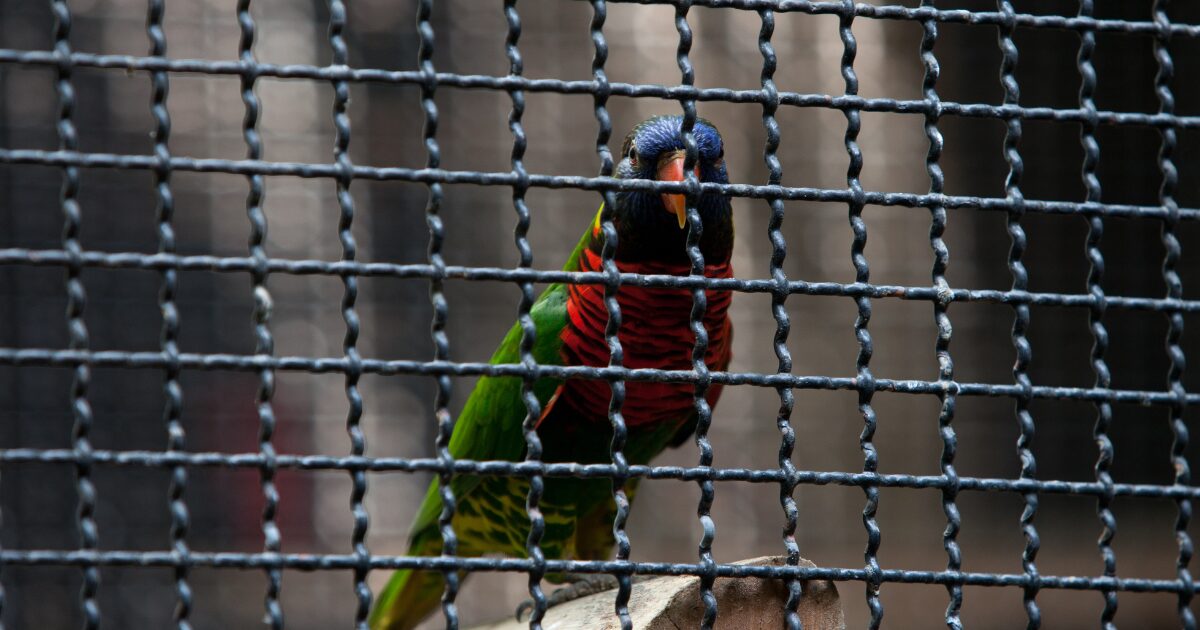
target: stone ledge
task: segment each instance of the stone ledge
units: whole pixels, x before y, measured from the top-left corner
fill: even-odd
[[[704,610],[699,594],[699,578],[694,576],[672,576],[653,579],[633,584],[629,609],[635,630],[676,630],[699,627]],[[719,612],[715,630],[775,630],[785,627],[783,610],[786,599],[786,586],[781,580],[757,578],[717,578],[714,587]],[[542,623],[544,630],[619,630],[619,625],[613,612],[615,592],[608,590],[550,608]],[[845,623],[836,586],[827,580],[807,580],[802,583],[803,595],[799,609],[803,629],[808,630],[844,630]],[[478,626],[472,630],[520,630],[528,628],[528,623],[509,618],[489,625]],[[735,563],[745,565],[783,565],[785,559],[777,556],[756,558]],[[810,561],[801,559],[800,566],[815,567]]]

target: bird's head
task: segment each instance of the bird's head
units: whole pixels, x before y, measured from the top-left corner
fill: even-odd
[[[650,191],[618,192],[614,219],[619,235],[617,260],[655,260],[665,262],[687,262],[685,247],[688,229],[685,194],[661,193]],[[682,115],[664,115],[650,118],[637,125],[624,140],[616,175],[622,179],[643,179],[661,181],[684,181],[685,145],[681,131]],[[701,249],[708,264],[728,261],[732,249],[733,237],[732,215],[728,195],[701,194],[696,203],[702,226]],[[692,130],[699,154],[693,170],[699,182],[728,183],[723,141],[715,126],[703,119],[697,119]]]

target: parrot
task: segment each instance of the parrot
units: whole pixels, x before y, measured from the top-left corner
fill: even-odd
[[[534,427],[542,444],[542,462],[610,463],[612,431],[608,410],[612,390],[606,380],[541,378],[531,387],[543,410]],[[690,275],[691,263],[686,250],[689,219],[683,194],[630,190],[616,192],[612,218],[618,237],[613,261],[622,273]],[[691,290],[623,285],[616,292],[622,321],[618,334],[627,369],[692,370],[695,338],[690,326]],[[610,361],[603,285],[558,283],[547,286],[529,310],[536,330],[532,353],[538,365],[605,367]],[[530,521],[525,505],[530,481],[518,476],[493,477],[461,474],[449,483],[457,504],[452,520],[460,556],[500,555],[525,558]],[[540,507],[545,525],[541,548],[548,559],[607,560],[615,542],[612,522],[616,511],[611,478],[546,477]],[[522,461],[525,456],[523,380],[515,376],[481,376],[455,422],[448,448],[455,459]],[[694,383],[628,381],[622,410],[628,437],[623,453],[630,465],[644,465],[669,446],[681,446],[695,432]],[[682,115],[659,115],[637,124],[623,141],[616,177],[626,180],[685,181]],[[441,571],[396,570],[377,599],[369,619],[371,630],[409,630],[438,607],[445,584]],[[695,204],[703,226],[699,246],[705,262],[705,277],[732,278],[733,221],[729,196],[703,193]],[[704,360],[710,370],[725,371],[731,358],[732,325],[727,315],[732,293],[709,289],[703,323],[710,337]],[[409,530],[409,556],[432,556],[441,554],[439,483],[434,479]],[[722,138],[714,125],[698,117],[692,129],[699,156],[693,170],[700,182],[728,183]],[[602,271],[601,208],[562,268],[568,272]],[[511,328],[489,361],[493,364],[519,364],[522,330],[519,323]],[[713,383],[704,398],[714,409],[721,393],[721,384]],[[631,502],[637,486],[635,478],[625,487]]]

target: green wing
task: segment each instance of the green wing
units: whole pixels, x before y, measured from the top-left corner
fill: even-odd
[[[524,456],[525,440],[521,428],[528,411],[521,399],[522,379],[515,377],[482,377],[474,388],[457,420],[449,445],[451,455],[457,459],[518,461]],[[534,358],[541,365],[561,365],[561,332],[567,320],[567,285],[555,283],[547,287],[535,302],[530,312],[536,327]],[[436,524],[442,506],[435,479],[431,486],[410,531],[414,533]],[[512,364],[520,362],[519,345],[523,334],[518,322],[511,328],[491,358],[489,364]],[[534,391],[543,409],[562,382],[551,379],[543,379],[535,383]],[[562,269],[577,272],[579,255],[592,239],[592,230],[590,225]],[[480,482],[478,476],[459,476],[450,485],[456,497],[462,497]]]
[[[522,427],[527,411],[521,396],[523,380],[517,377],[485,377],[478,381],[457,420],[449,445],[452,456],[457,459],[519,461],[523,457],[525,442]],[[372,629],[405,629],[413,626],[435,607],[441,592],[442,580],[440,573],[424,573],[414,577],[412,571],[402,570],[394,574],[372,610],[371,625]],[[530,312],[536,327],[534,358],[539,364],[560,365],[561,332],[567,321],[567,285],[551,284],[537,299]],[[437,526],[442,505],[436,478],[430,486],[410,530],[410,555],[435,555],[440,552],[441,540]],[[521,329],[519,323],[511,328],[491,358],[490,364],[512,364],[520,362]],[[479,486],[481,477],[461,474],[450,483],[455,498],[462,499]],[[591,242],[595,221],[585,232],[562,269],[577,272],[581,253]],[[542,379],[535,383],[534,392],[543,409],[562,382],[554,379]]]

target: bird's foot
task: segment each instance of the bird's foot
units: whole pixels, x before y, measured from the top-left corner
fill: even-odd
[[[553,591],[546,597],[547,609],[583,597],[617,588],[619,584],[616,576],[609,574],[582,574],[569,573],[561,575],[561,581],[567,585]],[[518,622],[523,622],[526,615],[534,609],[535,605],[534,600],[528,599],[521,602],[516,610],[516,618]],[[635,583],[650,579],[655,576],[647,576],[633,575],[631,581]]]

